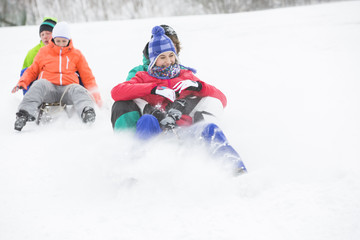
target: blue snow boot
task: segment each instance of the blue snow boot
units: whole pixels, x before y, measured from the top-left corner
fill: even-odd
[[[137,122],[136,129],[136,133],[135,135],[141,139],[146,140],[147,140],[154,136],[158,135],[162,131],[159,124],[158,120],[152,115],[148,114],[144,114]]]
[[[201,134],[201,136],[206,142],[210,144],[219,143],[226,143],[228,142],[223,132],[216,124],[212,123],[205,125]]]
[[[201,136],[210,148],[212,155],[216,158],[220,158],[225,160],[229,163],[233,164],[234,170],[235,175],[239,175],[247,172],[246,168],[240,156],[236,151],[229,143],[223,132],[216,124],[210,123],[205,126],[201,134]]]
[[[232,163],[234,168],[234,175],[239,175],[247,172],[247,170],[240,156],[232,146],[228,144],[226,144],[217,148],[214,153],[213,153],[215,157],[217,157],[221,158],[225,160],[229,163]]]

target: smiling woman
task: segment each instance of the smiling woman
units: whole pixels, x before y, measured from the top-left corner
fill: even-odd
[[[114,112],[118,112],[122,114],[113,124],[114,130],[119,131],[126,129],[137,129],[136,125],[140,117],[149,113],[162,112],[156,116],[158,124],[165,118],[166,113],[177,100],[186,101],[186,109],[176,121],[172,125],[191,125],[201,120],[204,109],[199,109],[199,107],[207,105],[202,103],[211,99],[216,102],[214,109],[207,109],[206,112],[215,115],[214,110],[222,109],[226,106],[227,102],[225,95],[217,88],[201,80],[195,76],[195,70],[181,65],[177,54],[175,45],[170,38],[166,36],[164,28],[156,25],[152,30],[152,37],[148,45],[149,60],[150,62],[148,68],[144,71],[140,71],[130,80],[119,84],[113,88],[111,92],[112,96],[115,101],[132,101],[137,99],[145,104],[139,105],[131,108],[126,105],[118,105],[111,110]],[[126,113],[136,110],[139,117],[135,118],[131,118]],[[161,127],[166,129],[166,125]]]
[[[226,96],[216,87],[201,80],[194,75],[195,70],[189,69],[182,69],[176,51],[174,44],[170,38],[166,36],[164,28],[156,25],[152,30],[152,38],[149,42],[148,48],[150,64],[147,71],[140,71],[130,80],[119,84],[113,88],[111,92],[112,96],[115,101],[132,101],[137,100],[143,102],[143,109],[138,108],[139,119],[130,118],[129,115],[122,117],[126,121],[120,123],[118,128],[115,124],[114,130],[119,131],[126,129],[133,129],[136,136],[142,139],[149,139],[163,132],[176,132],[178,136],[184,134],[180,132],[192,132],[189,137],[194,140],[199,138],[203,139],[209,151],[215,157],[220,158],[232,165],[236,174],[241,174],[247,171],[242,161],[240,156],[236,151],[228,142],[224,134],[218,126],[213,123],[214,119],[208,119],[209,115],[215,119],[219,108],[222,110],[226,106],[227,102]],[[123,108],[118,107],[116,111],[123,113],[129,112],[129,107],[123,104]],[[192,134],[195,132],[199,132],[199,134]]]

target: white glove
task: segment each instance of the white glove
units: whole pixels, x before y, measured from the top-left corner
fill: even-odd
[[[174,90],[163,86],[156,86],[152,91],[153,94],[159,95],[170,100],[172,102],[174,102],[176,98],[176,94]]]
[[[201,84],[198,84],[200,83],[195,81],[189,80],[183,80],[185,81],[181,81],[174,85],[173,90],[174,88],[174,91],[179,93],[180,94],[183,90],[188,89],[186,90],[200,91],[201,89]]]

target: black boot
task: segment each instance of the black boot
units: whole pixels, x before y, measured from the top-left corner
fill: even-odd
[[[20,131],[21,131],[24,126],[25,126],[27,121],[34,121],[35,119],[34,117],[30,115],[27,111],[23,110],[18,110],[20,111],[16,113],[15,130]]]
[[[91,123],[95,122],[95,119],[96,115],[94,109],[91,107],[85,107],[81,115],[81,117],[84,123]]]

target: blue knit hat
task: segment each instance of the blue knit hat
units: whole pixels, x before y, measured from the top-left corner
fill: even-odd
[[[177,63],[179,63],[178,57],[176,53],[176,50],[173,43],[171,39],[165,35],[165,32],[163,28],[159,26],[155,26],[152,30],[153,38],[150,40],[148,48],[149,52],[149,57],[150,63],[148,69],[151,69],[154,65],[159,55],[165,52],[171,51],[175,54]]]

